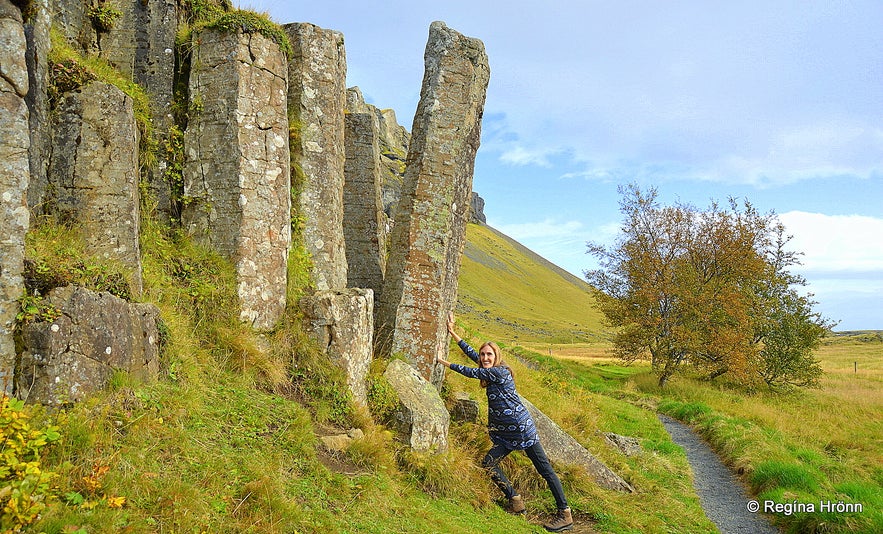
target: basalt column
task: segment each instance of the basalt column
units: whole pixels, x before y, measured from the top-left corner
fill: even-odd
[[[435,356],[448,354],[446,319],[454,304],[469,207],[475,156],[480,140],[480,127],[489,75],[488,61],[482,41],[466,37],[438,22],[432,22],[425,54],[425,76],[411,134],[402,198],[396,212],[396,220],[391,236],[387,274],[380,299],[378,347],[381,351],[400,354],[408,358],[424,378],[440,388],[444,368],[435,364]]]
[[[374,114],[364,113],[347,113],[346,118],[346,154],[344,200],[344,232],[346,243],[345,248],[348,265],[347,271],[348,287],[369,288],[373,290],[375,297],[380,295],[386,264],[387,238],[381,200],[381,181],[380,154],[378,142],[378,127]]]
[[[20,9],[7,0],[0,0],[0,123],[2,127],[0,134],[0,394],[12,394],[14,365],[16,356],[13,335],[16,315],[19,308],[17,299],[22,296],[24,286],[22,277],[25,235],[29,227],[29,215],[27,207],[27,192],[29,172],[29,135],[28,110],[25,100],[29,86],[25,54],[26,40]]]
[[[142,86],[149,96],[151,115],[155,133],[161,146],[165,143],[173,121],[171,108],[173,99],[175,60],[174,50],[178,16],[175,0],[116,0],[116,5],[122,15],[112,26],[98,36],[99,55]],[[156,165],[147,170],[147,181],[151,195],[151,207],[155,204],[157,213],[163,220],[171,217],[170,186],[163,176],[168,163],[160,157]]]
[[[79,90],[65,93],[60,100],[54,116],[52,154],[49,171],[49,182],[55,192],[54,211],[61,221],[71,223],[83,228],[88,250],[120,262],[131,271],[131,289],[140,295],[142,285],[141,276],[139,235],[140,223],[139,215],[138,132],[134,116],[132,99],[115,86],[101,82],[92,82]]]
[[[276,43],[259,34],[206,30],[195,37],[189,86],[192,114],[185,136],[185,195],[193,200],[183,208],[182,219],[186,229],[199,241],[231,259],[237,270],[240,319],[259,329],[269,329],[282,317],[286,302],[287,257],[290,245],[290,168],[286,104],[287,70],[285,56]]]
[[[296,183],[300,184],[299,204],[295,207],[300,219],[304,221],[303,237],[306,250],[310,253],[313,267],[310,279],[317,290],[344,288],[347,284],[347,266],[343,230],[343,201],[345,154],[344,113],[346,98],[346,65],[343,35],[336,31],[323,29],[308,23],[294,23],[283,26],[293,46],[293,54],[288,67],[289,81],[288,106],[293,119],[292,130],[297,132],[292,141],[292,165]]]

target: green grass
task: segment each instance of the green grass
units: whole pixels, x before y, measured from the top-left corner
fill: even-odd
[[[57,416],[63,439],[52,446],[43,466],[56,473],[55,496],[41,520],[25,532],[500,532],[535,532],[554,507],[553,497],[522,453],[506,458],[504,468],[528,500],[528,518],[511,517],[502,510],[499,493],[478,466],[490,443],[484,424],[452,424],[449,453],[433,458],[412,453],[378,422],[350,405],[339,377],[300,330],[300,319],[292,308],[276,332],[260,340],[233,320],[234,278],[230,264],[189,242],[185,237],[145,223],[142,238],[146,300],[159,305],[168,335],[160,380],[144,384],[119,374],[107,391]],[[599,532],[715,532],[693,489],[688,461],[657,419],[657,409],[693,425],[761,498],[785,502],[805,499],[859,502],[866,506],[863,514],[803,513],[775,516],[782,528],[792,532],[872,532],[883,526],[881,412],[881,345],[872,334],[826,342],[818,354],[827,373],[821,389],[781,395],[733,390],[722,385],[679,378],[661,391],[645,364],[623,365],[607,355],[600,318],[591,309],[591,294],[583,285],[535,261],[520,248],[486,228],[469,225],[470,244],[485,252],[464,259],[458,319],[467,340],[500,339],[521,393],[637,489],[634,495],[603,490],[571,466],[555,465],[579,523]],[[336,457],[323,452],[317,437],[331,428],[361,427],[367,436]],[[637,437],[644,452],[629,458],[608,446],[600,431]],[[443,392],[464,391],[478,401],[486,418],[484,393],[475,382],[450,372]],[[292,259],[292,279],[304,280],[301,259]],[[526,288],[518,281],[527,275],[543,281]],[[466,361],[452,345],[451,361]],[[485,301],[492,318],[473,305]]]
[[[457,313],[470,328],[499,343],[512,344],[523,341],[561,343],[590,342],[605,339],[605,333],[600,314],[595,308],[590,286],[583,281],[554,266],[514,241],[486,226],[470,223],[467,227],[467,241],[462,261],[459,283]]]

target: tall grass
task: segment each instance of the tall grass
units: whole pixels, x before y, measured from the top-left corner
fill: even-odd
[[[63,437],[46,458],[48,469],[58,473],[54,495],[41,519],[28,531],[52,533],[171,532],[412,532],[443,531],[530,532],[533,528],[521,518],[510,517],[491,501],[489,487],[470,452],[455,443],[448,454],[437,458],[414,454],[352,403],[340,372],[303,332],[300,318],[293,306],[275,331],[261,336],[236,322],[235,272],[229,262],[194,244],[184,235],[147,221],[141,231],[145,290],[141,298],[160,307],[165,335],[161,377],[152,383],[140,383],[119,372],[107,390],[56,415]],[[367,438],[355,441],[338,460],[354,468],[339,472],[329,467],[317,437],[324,427],[362,427]],[[34,250],[54,250],[52,245],[32,243]],[[54,232],[33,235],[61,242]],[[302,273],[292,279],[306,280]]]
[[[775,522],[788,532],[883,532],[883,388],[879,387],[883,374],[880,363],[883,355],[883,344],[875,341],[870,343],[847,339],[827,340],[818,354],[826,373],[819,390],[794,391],[789,394],[753,393],[735,390],[718,385],[686,379],[676,381],[661,391],[648,375],[633,378],[637,390],[660,398],[659,409],[690,424],[700,432],[731,467],[741,474],[758,499],[784,503],[814,503],[814,512],[776,513]],[[840,502],[862,505],[862,512],[827,513],[820,509],[820,503]],[[865,372],[857,374],[855,362]]]

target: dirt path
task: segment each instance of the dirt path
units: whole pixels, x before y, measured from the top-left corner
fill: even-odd
[[[705,442],[687,426],[667,416],[660,414],[659,418],[671,436],[673,441],[684,449],[694,475],[694,486],[707,517],[716,524],[721,534],[774,534],[778,532],[763,515],[749,512],[747,506],[752,499],[745,491],[739,481]]]

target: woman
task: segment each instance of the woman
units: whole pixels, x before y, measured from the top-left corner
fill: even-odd
[[[482,461],[482,466],[489,470],[492,479],[509,501],[508,510],[513,513],[524,513],[525,509],[523,499],[515,490],[499,465],[500,461],[514,450],[523,450],[539,473],[546,481],[556,501],[558,513],[549,524],[544,525],[547,531],[558,532],[571,529],[573,525],[572,516],[559,479],[552,467],[539,440],[534,421],[516,392],[512,371],[502,360],[499,347],[493,342],[485,342],[477,352],[454,332],[454,316],[451,312],[447,327],[450,334],[464,353],[480,367],[469,367],[449,362],[439,357],[437,362],[466,377],[479,379],[486,391],[488,402],[488,429],[493,446]]]

